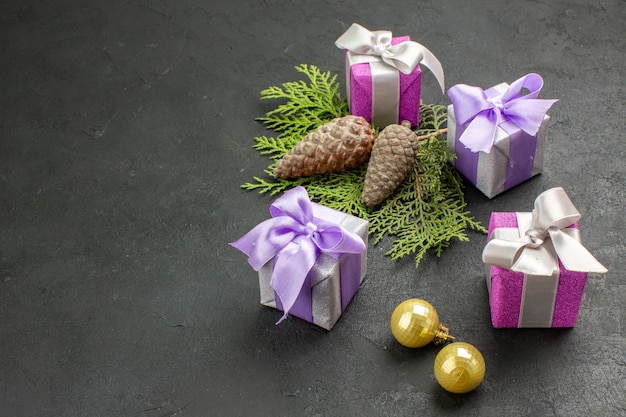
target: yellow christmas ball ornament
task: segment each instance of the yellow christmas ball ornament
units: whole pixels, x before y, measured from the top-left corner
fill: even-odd
[[[446,390],[452,393],[461,394],[472,391],[480,385],[485,375],[485,364],[484,359],[480,351],[470,344],[463,342],[455,342],[443,347],[434,360],[434,375],[439,384]]]
[[[439,344],[455,337],[448,335],[448,329],[444,326],[440,324],[437,312],[431,304],[421,299],[413,298],[404,301],[397,306],[392,314],[390,322],[391,330],[394,337],[399,343],[406,347],[412,348],[416,348],[424,346],[431,342]]]

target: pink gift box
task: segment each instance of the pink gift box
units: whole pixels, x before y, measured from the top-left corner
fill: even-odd
[[[495,328],[543,327],[575,327],[588,273],[571,271],[567,270],[559,260],[559,273],[554,276],[534,276],[516,272],[496,266],[487,265],[487,282],[492,323]],[[518,229],[517,215],[513,212],[495,212],[491,214],[488,231],[490,238],[494,229],[507,228]],[[577,222],[570,227],[578,228]]]
[[[399,76],[399,84],[396,91],[386,90],[384,95],[399,95],[399,102],[397,107],[384,109],[375,113],[376,105],[373,101],[374,93],[374,83],[372,65],[379,65],[389,67],[378,57],[370,57],[375,61],[371,66],[369,62],[354,63],[353,58],[363,56],[346,51],[345,55],[347,76],[349,108],[351,114],[363,117],[369,122],[378,127],[383,128],[390,124],[399,124],[405,120],[410,121],[413,126],[417,126],[419,121],[419,110],[421,90],[421,70],[419,65],[408,75],[390,67],[385,70],[394,70]],[[394,37],[391,42],[393,46],[411,39],[408,35],[403,37]],[[394,118],[390,115],[398,115]]]

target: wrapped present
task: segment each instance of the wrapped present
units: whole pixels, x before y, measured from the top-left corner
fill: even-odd
[[[410,41],[410,37],[393,37],[390,31],[371,31],[355,23],[337,39],[336,46],[345,50],[346,80],[346,90],[351,114],[360,116],[381,129],[391,124],[398,124],[407,119],[414,126],[418,125],[421,88],[421,63],[433,72],[443,92],[444,88],[444,76],[441,64],[432,52],[419,43]]]
[[[540,173],[543,167],[545,145],[550,117],[545,113],[557,100],[536,99],[543,85],[543,79],[537,74],[528,74],[510,85],[503,83],[484,91],[480,88],[462,84],[451,87],[448,92],[452,104],[448,106],[448,128],[447,141],[449,149],[456,153],[455,168],[485,195],[491,198],[523,182]]]
[[[582,245],[578,228],[579,213],[563,189],[559,187],[548,190],[537,197],[533,212],[494,212],[491,216],[489,226],[489,240],[483,251],[483,260],[487,265],[487,279],[492,325],[497,328],[531,327],[536,328],[575,327],[588,272],[604,273],[608,271]]]
[[[232,245],[248,255],[248,262],[259,274],[261,304],[280,310],[284,313],[278,324],[290,314],[329,330],[333,327],[355,294],[366,274],[368,222],[364,220],[310,201],[306,190],[302,187],[296,187],[286,192],[270,206],[271,218],[261,223]]]

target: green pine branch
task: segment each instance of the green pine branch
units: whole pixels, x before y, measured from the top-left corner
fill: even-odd
[[[332,75],[328,72],[323,73],[314,65],[302,64],[294,68],[308,78],[308,85],[305,81],[287,82],[278,87],[274,86],[261,91],[261,99],[288,99],[275,109],[267,113],[265,117],[258,118],[267,128],[280,133],[279,138],[284,139],[291,143],[294,139],[298,140],[305,135],[319,126],[335,118],[345,116],[348,112],[347,101],[340,96],[339,85],[336,81],[336,75]]]
[[[276,162],[307,134],[328,121],[348,114],[347,100],[340,95],[336,75],[320,71],[316,66],[303,64],[296,67],[296,71],[305,75],[307,81],[286,82],[279,87],[269,87],[261,92],[261,99],[277,99],[283,102],[258,120],[269,129],[279,134],[275,137],[260,136],[255,138],[254,148],[271,159],[271,163],[264,172],[265,177],[254,177],[252,182],[243,184],[241,188],[276,195],[296,186],[304,186],[312,200],[329,207],[369,220],[369,232],[376,245],[387,235],[392,241],[391,247],[386,253],[392,260],[414,255],[416,268],[430,249],[439,257],[453,240],[468,241],[467,229],[486,233],[484,226],[473,218],[467,208],[463,193],[463,183],[458,173],[451,163],[456,156],[448,150],[445,140],[441,135],[422,140],[416,156],[415,172],[410,173],[394,194],[373,210],[361,204],[361,194],[367,166],[336,174],[325,174],[288,180],[272,177]],[[447,122],[446,106],[422,104],[420,108],[420,123],[415,131],[419,136],[431,134],[445,127]]]

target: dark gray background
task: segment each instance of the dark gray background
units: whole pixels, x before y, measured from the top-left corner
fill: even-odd
[[[437,416],[614,416],[626,413],[624,311],[626,291],[624,247],[625,166],[624,161],[626,3],[622,0],[590,1],[271,1],[60,1],[7,0],[0,7],[0,416]],[[455,242],[439,259],[429,254],[417,270],[411,258],[395,262],[384,256],[388,242],[369,248],[369,275],[350,306],[331,333],[293,318],[275,327],[279,312],[258,305],[258,283],[243,254],[227,245],[267,217],[272,197],[242,190],[238,186],[261,174],[269,161],[251,148],[254,137],[268,133],[254,119],[275,105],[258,100],[261,89],[300,78],[292,67],[305,62],[344,76],[342,54],[333,43],[355,21],[371,29],[389,29],[423,43],[441,59],[448,87],[461,82],[486,87],[538,71],[545,79],[542,98],[560,98],[553,110],[544,174],[490,201],[470,186],[465,190],[470,211],[486,225],[491,211],[530,211],[535,196],[548,188],[563,185],[583,216],[580,226],[585,244],[611,272],[589,277],[577,327],[570,330],[493,330],[480,257],[486,236],[470,232],[470,243]],[[486,358],[487,372],[483,385],[468,395],[450,395],[437,385],[431,370],[438,348],[404,349],[394,342],[387,323],[394,307],[409,296],[428,299],[457,337],[478,347]],[[448,105],[431,74],[424,73],[423,101]]]

